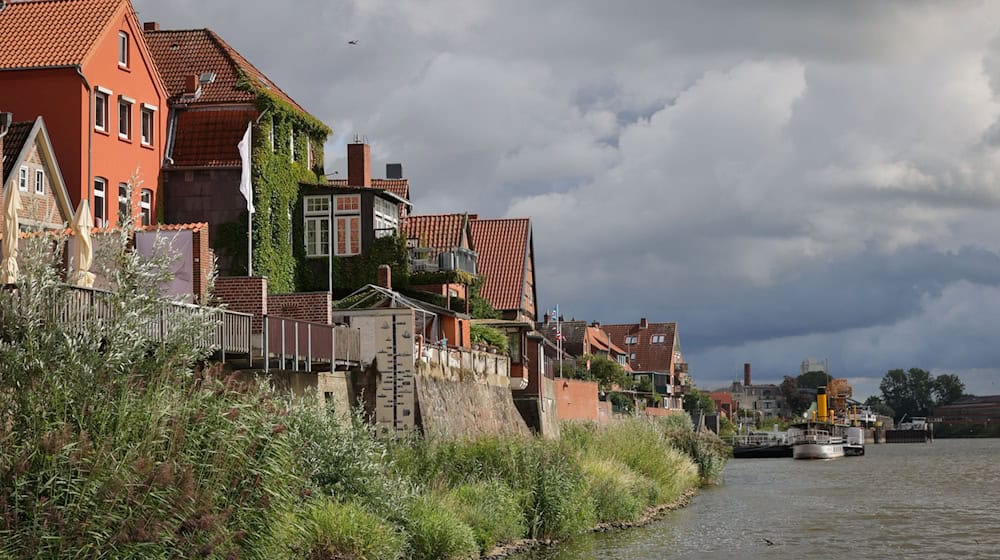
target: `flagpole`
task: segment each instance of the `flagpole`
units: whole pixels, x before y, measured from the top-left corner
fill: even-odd
[[[253,277],[252,260],[252,243],[252,225],[253,209],[252,207],[248,209],[248,277]],[[248,144],[248,162],[252,156],[252,127],[248,126],[248,136],[251,140]],[[251,178],[250,196],[252,200],[252,180]],[[252,206],[252,202],[251,204],[247,206]]]

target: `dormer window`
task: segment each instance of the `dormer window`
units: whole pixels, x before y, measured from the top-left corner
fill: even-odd
[[[653,335],[651,338],[651,342],[655,344],[661,344],[665,342],[665,335]]]
[[[625,344],[628,345],[637,344],[638,341],[637,336],[631,335],[625,337]]]
[[[127,33],[122,30],[119,34],[119,39],[118,43],[119,47],[118,62],[119,67],[128,68],[129,64],[129,37]]]

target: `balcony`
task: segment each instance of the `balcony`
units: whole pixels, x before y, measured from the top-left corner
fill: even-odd
[[[410,248],[410,267],[412,272],[419,273],[426,273],[460,271],[476,276],[477,264],[477,253],[463,249],[456,249],[446,252],[434,253],[428,248],[424,247]]]

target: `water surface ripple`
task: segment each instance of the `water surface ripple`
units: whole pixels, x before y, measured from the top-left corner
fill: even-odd
[[[986,440],[939,440],[931,444],[868,445],[866,456],[825,461],[798,461],[787,459],[733,460],[728,464],[722,485],[702,491],[690,505],[645,528],[579,537],[556,548],[520,556],[518,560],[657,559],[765,558],[778,560],[851,559],[1000,559],[1000,439]]]

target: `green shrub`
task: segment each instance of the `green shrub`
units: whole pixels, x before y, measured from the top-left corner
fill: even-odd
[[[697,467],[701,485],[714,484],[720,477],[731,454],[730,448],[724,444],[719,437],[711,433],[696,433],[685,430],[672,430],[667,432],[667,437],[671,445],[687,454]]]
[[[472,528],[479,550],[484,553],[489,551],[498,543],[513,541],[523,536],[525,532],[524,519],[519,498],[507,484],[497,480],[492,480],[484,482],[464,484],[451,490],[448,495],[449,501],[460,519]]]
[[[319,499],[309,506],[304,516],[302,541],[294,545],[292,549],[308,559],[322,560],[344,558],[363,560],[393,560],[405,557],[406,537],[390,524],[353,503],[339,503],[329,499]]]
[[[448,508],[446,503],[438,496],[430,494],[415,499],[409,507],[405,522],[409,540],[411,557],[416,560],[447,560],[477,557],[478,548],[473,530]]]
[[[653,488],[652,481],[634,473],[629,467],[620,462],[608,459],[597,459],[590,458],[582,460],[582,468],[588,483],[591,498],[594,504],[597,522],[634,521],[648,504]]]
[[[377,512],[387,514],[399,510],[409,491],[409,485],[391,474],[391,463],[388,459],[386,444],[375,436],[373,427],[365,422],[360,412],[347,416],[338,416],[332,408],[325,411],[319,410],[315,398],[308,398],[295,407],[289,419],[290,432],[297,454],[298,469],[312,484],[317,491],[340,501],[352,501],[363,504]]]
[[[506,334],[502,330],[484,325],[480,324],[473,324],[470,329],[470,337],[473,342],[493,346],[501,350],[505,353],[509,351],[509,340]]]

